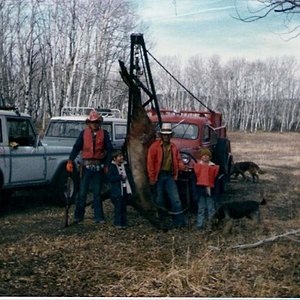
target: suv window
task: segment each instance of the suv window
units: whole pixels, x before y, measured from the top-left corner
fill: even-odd
[[[107,131],[108,131],[110,137],[112,140],[112,124],[110,123],[107,124],[103,123],[101,127]]]
[[[127,125],[125,124],[115,124],[114,129],[115,127],[115,139],[119,140],[120,139],[125,139],[126,137],[127,129]]]
[[[33,146],[34,144],[35,138],[36,136],[34,131],[29,120],[27,119],[7,118],[7,122],[9,137],[9,143],[14,142],[18,143],[19,146]]]

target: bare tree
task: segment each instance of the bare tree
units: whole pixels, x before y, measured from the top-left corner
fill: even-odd
[[[247,6],[247,11],[245,12],[243,5],[238,5],[243,2],[240,0],[235,0],[235,4],[237,16],[237,18],[245,22],[253,22],[267,17],[275,14],[277,16],[282,18],[283,24],[287,31],[289,35],[289,39],[294,38],[300,35],[300,25],[295,24],[294,19],[300,12],[300,1],[298,0],[246,0]]]
[[[0,90],[0,105],[10,104],[12,98],[13,98],[10,84],[14,81],[12,70],[11,62],[10,58],[12,54],[12,44],[13,46],[12,35],[10,31],[10,25],[11,9],[5,5],[5,0],[1,0],[0,3],[0,59],[1,63],[0,68],[0,83],[1,81]]]
[[[154,64],[153,71],[155,85],[157,92],[157,96],[159,100],[161,108],[168,109],[177,110],[187,108],[184,104],[186,98],[183,90],[170,75],[167,74],[166,71],[156,64]],[[164,67],[178,80],[182,82],[183,81],[182,74],[182,64],[179,58],[174,56],[166,56],[161,58],[161,62]]]
[[[60,114],[61,108],[65,105],[77,106],[82,105],[106,106],[122,95],[125,87],[121,87],[122,92],[117,90],[111,91],[116,86],[117,59],[128,57],[129,47],[129,36],[140,20],[135,16],[134,8],[129,1],[119,0],[71,0],[29,0],[0,0],[0,76],[1,82],[0,97],[18,105],[21,111],[27,109],[35,118],[44,119],[49,116]]]
[[[245,59],[233,59],[222,65],[217,57],[204,58],[199,56],[195,56],[190,58],[185,66],[181,65],[177,58],[166,57],[160,61],[167,70],[199,99],[203,102],[204,106],[194,99],[186,92],[160,67],[154,68],[155,82],[157,93],[161,101],[161,107],[179,110],[202,110],[206,107],[223,113],[223,118],[229,129],[254,132],[259,130],[270,131],[276,130],[285,131],[297,130],[299,126],[298,116],[299,118],[300,94],[299,65],[294,57],[271,58],[264,60],[258,60],[250,62]]]

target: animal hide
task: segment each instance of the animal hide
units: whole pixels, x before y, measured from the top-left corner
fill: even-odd
[[[157,223],[156,214],[157,209],[150,188],[149,179],[148,181],[146,162],[147,164],[147,152],[149,147],[156,137],[156,133],[154,124],[150,120],[142,104],[140,90],[136,87],[132,87],[132,106],[131,121],[129,130],[126,141],[126,148],[128,159],[135,185],[135,194],[133,197],[133,206],[139,210],[147,219],[156,226],[160,225]]]

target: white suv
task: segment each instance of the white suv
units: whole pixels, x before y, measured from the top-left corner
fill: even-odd
[[[70,154],[72,147],[60,147],[45,145],[41,142],[32,121],[31,117],[27,114],[21,113],[14,107],[0,107],[0,207],[1,205],[1,200],[8,200],[10,195],[15,191],[29,189],[44,186],[49,187],[54,200],[59,200],[61,204],[66,204],[68,200],[74,202],[78,187],[78,177],[76,173],[68,174],[65,169],[65,166]],[[65,187],[67,182],[69,182],[70,189],[68,194]]]
[[[62,116],[55,117],[51,118],[43,139],[43,143],[48,145],[63,146],[73,146],[79,134],[86,126],[86,120],[89,113],[93,108],[82,107],[78,108],[70,107],[64,107],[62,111]],[[126,136],[127,126],[127,120],[121,116],[121,112],[116,109],[95,109],[103,116],[103,121],[102,128],[108,131],[114,149],[121,149]]]

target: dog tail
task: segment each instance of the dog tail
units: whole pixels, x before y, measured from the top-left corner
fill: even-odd
[[[264,197],[260,203],[260,205],[266,205],[267,203],[266,199]]]
[[[258,167],[258,173],[261,174],[265,174],[267,172]]]
[[[262,188],[260,191],[260,195],[262,199],[262,202],[261,200],[260,205],[266,205],[267,203],[265,196],[265,192]]]

